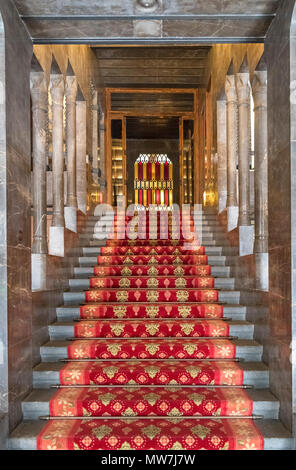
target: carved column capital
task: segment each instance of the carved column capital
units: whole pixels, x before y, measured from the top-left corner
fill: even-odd
[[[93,82],[90,82],[90,92],[92,101],[96,101],[95,102],[97,105],[98,93],[97,88]]]
[[[225,87],[225,92],[228,104],[232,103],[236,104],[237,102],[237,94],[236,87],[235,76],[233,75],[226,76]]]
[[[44,72],[31,72],[30,77],[30,86],[31,94],[32,98],[36,98],[40,97],[40,100],[44,100],[44,95],[47,102],[47,84],[46,77]]]
[[[68,102],[70,102],[74,104],[76,104],[76,99],[78,86],[77,79],[75,76],[67,76],[65,82],[65,94]]]
[[[236,84],[238,103],[239,106],[244,105],[249,106],[250,102],[250,90],[249,77],[249,73],[238,73],[236,76]]]
[[[50,91],[52,99],[53,105],[63,106],[64,93],[65,89],[64,76],[59,74],[60,75],[50,75]]]
[[[32,102],[32,107],[33,123],[34,129],[38,129],[38,133],[39,137],[38,145],[46,145],[47,131],[46,118],[44,123],[43,116],[46,116],[48,111],[48,93],[47,82],[46,77],[44,72],[31,72],[30,77],[30,87]],[[40,116],[39,111],[44,113],[40,123]]]
[[[254,101],[255,111],[257,107],[262,107],[267,108],[267,71],[255,71],[253,77],[252,85],[252,89]]]
[[[97,88],[93,85],[95,84],[91,84],[91,109],[92,111],[96,111],[98,114],[99,109],[98,102],[98,93]]]

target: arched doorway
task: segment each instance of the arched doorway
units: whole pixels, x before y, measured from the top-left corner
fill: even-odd
[[[157,210],[169,210],[173,205],[173,164],[166,154],[140,154],[134,165],[134,201],[137,206],[144,206],[147,210],[151,204],[155,206]]]

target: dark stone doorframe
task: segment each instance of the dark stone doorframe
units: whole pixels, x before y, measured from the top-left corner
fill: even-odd
[[[295,371],[296,293],[296,143],[296,104],[292,102],[291,85],[296,79],[296,15],[295,0],[284,0],[281,4],[276,16],[268,32],[265,44],[265,50],[267,66],[268,96],[268,174],[269,238],[269,316],[268,320],[269,340],[270,389],[280,401],[280,418],[284,424],[290,431],[295,430],[295,408],[296,402]]]
[[[291,260],[292,304],[291,318],[292,340],[291,344],[292,380],[292,399],[293,421],[293,428],[296,438],[296,6],[294,1],[294,6],[291,24],[290,37],[290,86],[291,90],[290,101],[290,136],[291,142],[290,146],[291,158],[291,249],[292,253]]]
[[[4,25],[1,12],[0,13],[0,199],[1,203],[0,210],[0,313],[0,405],[0,448],[4,448],[6,444],[5,440],[8,430],[8,358],[7,343],[8,339],[7,316],[7,272],[6,268],[7,262],[7,242],[6,219],[6,167],[5,163],[6,155],[6,109],[5,105],[6,101],[5,88],[5,34]]]
[[[0,338],[1,343],[0,356],[0,446],[5,448],[7,435],[22,419],[21,401],[32,388],[32,304],[31,281],[31,208],[30,189],[31,157],[30,134],[30,71],[32,55],[32,43],[12,1],[0,2]]]

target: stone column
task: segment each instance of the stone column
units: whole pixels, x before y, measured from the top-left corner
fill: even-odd
[[[65,208],[65,226],[70,230],[77,233],[77,200],[76,177],[76,107],[77,85],[77,80],[69,61],[67,67],[65,88],[66,104],[66,132],[67,166],[67,204]]]
[[[33,56],[31,67],[30,82],[32,105],[32,129],[33,151],[33,233],[32,256],[32,290],[46,290],[46,262],[48,250],[47,243],[47,215],[46,180],[47,134],[48,92],[46,76],[35,56]]]
[[[101,190],[103,194],[103,200],[106,201],[106,181],[105,160],[105,116],[104,112],[100,109],[99,118],[99,122],[100,144],[100,160],[101,180],[104,184],[101,184]]]
[[[93,181],[98,185],[98,93],[95,85],[91,82],[91,95],[92,103],[91,107],[92,113],[92,120],[91,118],[92,126],[92,173]]]
[[[227,207],[228,231],[232,231],[237,227],[238,219],[237,186],[236,179],[237,146],[237,135],[238,131],[237,112],[237,97],[233,62],[231,62],[226,78],[225,91],[227,99]]]
[[[240,256],[245,256],[253,253],[254,241],[254,231],[250,219],[250,172],[249,168],[250,162],[250,98],[249,71],[248,67],[247,56],[245,58],[241,66],[236,78],[238,102],[239,120],[239,142],[238,146],[239,156],[239,235],[239,248]]]
[[[219,214],[226,209],[227,195],[227,117],[226,98],[225,91],[223,90],[217,102],[217,141],[218,163],[218,173],[217,177],[218,181],[218,208]]]
[[[267,116],[267,72],[264,57],[262,57],[254,73],[252,85],[254,102],[255,122],[255,245],[254,249],[256,257],[256,287],[263,290],[268,290],[268,151]]]
[[[49,254],[64,257],[64,229],[65,225],[64,214],[64,164],[63,141],[63,110],[64,88],[64,78],[54,57],[53,58],[50,75],[50,90],[52,101],[52,162],[53,184],[53,211],[52,224],[50,228],[49,245]]]
[[[76,174],[77,192],[77,197],[78,209],[86,215],[87,209],[87,185],[86,162],[86,102],[79,86],[76,101],[76,148],[77,170]]]

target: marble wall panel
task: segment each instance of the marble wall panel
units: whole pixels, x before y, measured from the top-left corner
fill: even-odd
[[[0,4],[0,11],[4,25],[4,41],[5,51],[0,51],[0,80],[2,81],[1,110],[5,128],[0,130],[1,136],[0,140],[1,172],[0,180],[1,190],[1,233],[4,237],[0,247],[1,265],[1,283],[0,301],[1,333],[5,354],[4,361],[0,364],[1,404],[1,412],[9,414],[9,426],[11,430],[21,419],[21,401],[32,387],[32,332],[31,328],[32,314],[30,261],[31,257],[30,200],[30,167],[31,163],[30,144],[30,89],[29,80],[32,44],[27,32],[17,13],[13,3],[9,0]]]
[[[85,226],[87,218],[82,212],[77,211],[77,223],[78,233],[76,234],[66,229],[65,232],[65,258],[50,256],[47,257],[47,291],[33,292],[32,297],[33,310],[32,311],[32,364],[35,365],[40,361],[40,346],[46,342],[49,338],[48,325],[52,323],[56,320],[56,307],[63,304],[63,291],[69,288],[68,279],[74,276],[74,267],[78,265],[78,257],[81,253],[77,247],[78,243],[79,234]]]
[[[293,426],[293,403],[296,392],[293,386],[294,374],[291,358],[292,325],[295,321],[295,296],[296,290],[294,274],[292,269],[296,248],[295,239],[292,235],[296,221],[295,215],[292,210],[292,204],[295,199],[295,194],[293,166],[296,160],[295,150],[291,144],[291,112],[290,93],[291,71],[295,65],[295,52],[291,54],[290,34],[292,13],[295,7],[295,0],[286,0],[282,5],[268,33],[266,41],[266,57],[268,69],[268,134],[269,138],[268,157],[269,215],[269,316],[270,338],[269,358],[270,368],[270,388],[281,401],[280,416],[286,426],[291,430]]]
[[[51,39],[94,38],[128,38],[133,37],[134,28],[133,28],[133,20],[106,20],[102,21],[94,20],[86,20],[82,21],[76,20],[54,20],[49,21],[45,20],[30,20],[30,19],[25,22],[33,38],[44,39],[50,38]]]
[[[228,0],[221,2],[221,0],[190,0],[157,0],[151,2],[151,8],[142,8],[140,0],[109,0],[105,2],[98,0],[88,0],[87,3],[83,0],[64,0],[62,3],[58,0],[48,0],[45,2],[41,0],[14,0],[17,7],[20,13],[29,15],[52,14],[68,15],[75,14],[79,14],[124,15],[130,15],[134,13],[157,14],[161,13],[166,14],[226,14],[230,13],[247,14],[274,13],[279,5],[279,0]]]
[[[264,37],[270,24],[270,19],[263,19],[251,20],[247,18],[238,20],[231,19],[229,20],[214,18],[213,19],[201,20],[193,20],[189,22],[184,20],[163,20],[163,37],[200,37],[233,38],[238,37],[243,38]]]

